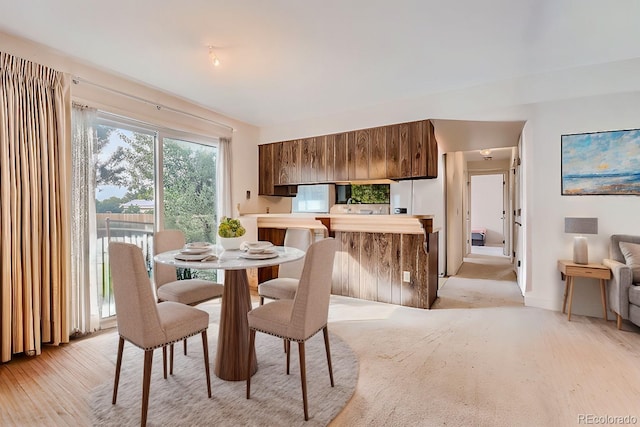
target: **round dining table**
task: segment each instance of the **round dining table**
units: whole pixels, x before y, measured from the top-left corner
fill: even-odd
[[[224,270],[224,289],[221,304],[220,322],[214,372],[219,378],[229,381],[247,380],[247,358],[249,347],[249,332],[247,314],[252,308],[247,273],[247,269],[272,266],[301,259],[305,255],[304,251],[291,247],[274,246],[277,256],[270,258],[263,259],[258,255],[249,254],[239,250],[226,250],[212,259],[188,261],[176,259],[176,255],[180,254],[181,250],[174,250],[161,253],[154,256],[156,262],[182,268],[197,269],[215,269]],[[249,375],[253,375],[257,369],[255,353]]]

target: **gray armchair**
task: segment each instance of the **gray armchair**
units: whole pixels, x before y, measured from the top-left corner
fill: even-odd
[[[640,245],[640,236],[628,235],[612,235],[610,239],[609,258],[602,261],[607,266],[612,270],[612,277],[609,282],[608,291],[609,307],[617,316],[617,328],[621,329],[622,318],[630,321],[640,327],[640,251],[634,251],[634,248],[624,245],[625,242],[633,244]],[[623,242],[624,251],[621,247],[620,242]],[[634,278],[634,269],[636,273]]]

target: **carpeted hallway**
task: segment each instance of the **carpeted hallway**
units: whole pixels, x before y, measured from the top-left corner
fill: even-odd
[[[466,260],[458,275],[446,279],[439,292],[439,299],[432,310],[419,310],[333,296],[330,317],[332,330],[352,346],[359,358],[360,375],[354,397],[331,425],[375,426],[561,426],[578,425],[581,416],[634,416],[640,419],[640,364],[640,330],[626,324],[623,332],[616,330],[615,322],[575,315],[570,323],[562,313],[526,307],[511,268],[504,259],[474,255]]]

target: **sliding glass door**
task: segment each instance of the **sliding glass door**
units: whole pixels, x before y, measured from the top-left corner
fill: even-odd
[[[97,241],[95,258],[96,262],[96,286],[100,319],[105,319],[116,315],[109,268],[108,245],[110,241],[124,241],[138,245],[143,249],[148,270],[151,271],[151,254],[154,225],[154,148],[157,141],[157,134],[151,130],[131,125],[126,122],[100,118],[97,127],[97,138],[94,146],[96,182],[96,229]]]
[[[109,241],[123,241],[133,243],[142,248],[149,274],[153,278],[153,232],[158,229],[178,229],[184,232],[187,241],[215,241],[217,192],[216,183],[217,141],[144,126],[134,122],[104,114],[99,116],[97,127],[97,136],[94,141],[94,164],[96,184],[95,210],[96,214],[96,240],[92,256],[95,260],[95,274],[91,288],[97,293],[99,316],[101,320],[111,319],[116,315],[109,270],[108,245]],[[206,278],[215,279],[215,272],[210,272]],[[184,277],[190,277],[191,272],[179,272]]]
[[[187,242],[216,242],[216,211],[217,199],[216,180],[217,147],[211,144],[199,143],[168,137],[162,137],[162,153],[161,157],[162,165],[162,196],[162,215],[161,220],[163,229],[177,229],[183,232]],[[194,278],[196,274],[202,278],[216,280],[216,271],[211,271],[180,272]]]

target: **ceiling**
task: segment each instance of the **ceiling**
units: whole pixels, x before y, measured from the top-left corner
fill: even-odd
[[[180,2],[173,0],[112,0],[100,2],[71,0],[0,0],[0,31],[40,43],[82,61],[192,101],[239,120],[259,126],[269,126],[330,115],[531,74],[640,57],[639,28],[640,2],[629,0],[608,1],[602,0],[460,0],[447,2],[439,0],[335,0],[313,1],[285,0],[195,0]],[[213,68],[208,57],[208,45],[213,45],[222,65]]]

